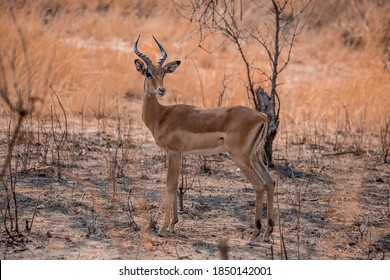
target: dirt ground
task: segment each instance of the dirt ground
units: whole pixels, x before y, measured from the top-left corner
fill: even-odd
[[[322,146],[304,143],[289,144],[285,147],[277,146],[275,153],[277,168],[272,172],[278,179],[275,201],[276,226],[270,244],[258,239],[254,246],[247,245],[252,231],[254,215],[254,192],[251,185],[227,156],[221,155],[204,158],[187,156],[183,162],[183,170],[180,182],[184,187],[184,202],[175,233],[165,237],[159,237],[155,234],[162,221],[166,171],[165,157],[140,119],[140,99],[125,99],[123,107],[132,121],[126,146],[117,145],[117,120],[107,120],[84,120],[81,133],[81,119],[74,118],[69,123],[69,144],[64,154],[64,166],[41,166],[35,165],[19,174],[16,188],[21,236],[11,241],[5,234],[3,220],[1,225],[0,259],[220,259],[219,243],[226,240],[229,259],[310,259],[390,259],[390,164],[384,164],[375,154],[367,153],[334,152],[330,144]],[[110,173],[110,159],[119,154],[123,155],[117,161],[116,174]],[[22,138],[18,143],[16,157],[24,143]],[[2,141],[2,151],[6,150],[6,142]],[[32,230],[25,230],[27,220]]]

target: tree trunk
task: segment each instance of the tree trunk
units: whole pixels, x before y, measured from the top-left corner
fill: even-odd
[[[261,112],[267,115],[269,123],[269,127],[264,148],[263,160],[266,165],[271,168],[275,167],[274,166],[273,159],[273,142],[276,136],[278,128],[278,116],[276,115],[275,106],[273,98],[266,93],[263,88],[259,87],[256,91],[257,106],[256,110]]]
[[[264,155],[263,160],[266,165],[270,168],[274,168],[273,157],[273,142],[276,136],[276,130],[275,133],[271,134],[268,134],[266,140],[264,147]]]

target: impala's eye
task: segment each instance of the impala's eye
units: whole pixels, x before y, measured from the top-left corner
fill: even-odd
[[[148,72],[147,71],[145,75],[147,76],[145,77],[151,78],[152,76],[152,74]]]

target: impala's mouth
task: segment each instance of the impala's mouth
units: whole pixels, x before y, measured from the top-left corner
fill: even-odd
[[[160,96],[164,96],[166,92],[165,88],[160,88],[157,90],[157,94]]]

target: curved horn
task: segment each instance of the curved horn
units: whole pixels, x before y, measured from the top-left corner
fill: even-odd
[[[162,54],[161,58],[157,61],[158,65],[162,66],[165,61],[167,57],[167,54],[162,46],[157,40],[154,36],[152,36],[155,41],[157,44]]]
[[[152,63],[152,62],[149,57],[139,51],[137,47],[139,39],[140,39],[140,34],[134,44],[134,51],[147,65],[151,65]]]

